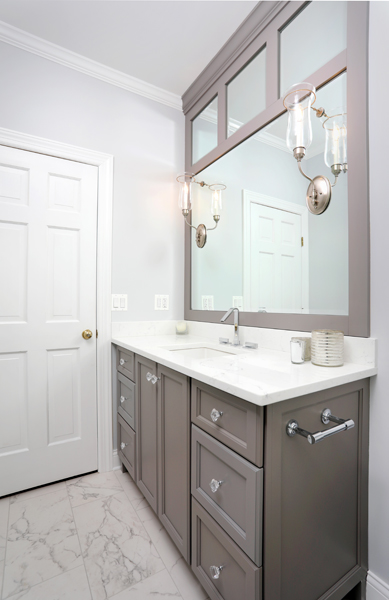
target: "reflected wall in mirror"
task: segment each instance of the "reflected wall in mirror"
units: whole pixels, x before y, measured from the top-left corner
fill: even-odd
[[[332,195],[332,200],[326,212],[319,216],[309,214],[305,203],[307,180],[300,174],[296,161],[286,145],[287,114],[284,114],[201,172],[200,177],[205,181],[217,181],[227,186],[223,202],[223,223],[213,234],[212,241],[199,252],[192,235],[191,260],[191,308],[195,310],[227,310],[232,305],[251,312],[298,313],[340,315],[348,315],[348,218],[347,175],[342,173]],[[318,119],[312,111],[313,141],[302,162],[303,170],[311,177],[320,174],[328,177],[332,183],[334,178],[324,161],[325,135],[322,119]],[[318,90],[315,107],[324,106],[329,115],[334,107],[346,106],[346,72]],[[207,225],[209,221],[211,196],[209,190],[195,186],[193,198],[193,220]]]

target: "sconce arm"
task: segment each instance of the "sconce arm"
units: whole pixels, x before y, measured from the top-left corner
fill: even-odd
[[[301,165],[301,161],[299,159],[298,163],[298,167],[301,174],[307,179],[311,182],[313,181],[312,179],[303,172]]]
[[[184,216],[185,221],[188,226],[196,230],[197,228],[187,221],[187,217]]]
[[[218,221],[215,221],[215,226],[211,228],[207,228],[207,231],[211,231],[216,229],[218,225]]]
[[[333,184],[331,184],[332,189],[334,187],[335,187],[336,184],[338,180],[338,175],[335,175],[335,179]]]

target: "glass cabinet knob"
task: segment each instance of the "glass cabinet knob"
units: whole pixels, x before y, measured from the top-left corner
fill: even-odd
[[[123,442],[121,442],[120,446],[122,451],[123,450],[124,450],[125,447],[129,445],[128,444]]]
[[[216,410],[218,409],[213,408],[210,414],[212,421],[216,423],[223,414],[223,412],[221,411]]]
[[[219,579],[221,573],[223,569],[223,566],[218,566],[220,567],[215,566],[211,566],[210,569],[211,575],[213,579]]]
[[[146,377],[147,381],[149,381],[149,382],[153,379],[153,375],[149,372],[147,372]]]
[[[215,493],[219,488],[223,482],[224,481],[219,481],[213,478],[209,484],[212,492]]]
[[[119,361],[120,365],[123,366],[124,365],[126,361],[125,360],[121,358]]]
[[[120,396],[120,402],[123,403],[125,402],[126,398],[124,396]]]

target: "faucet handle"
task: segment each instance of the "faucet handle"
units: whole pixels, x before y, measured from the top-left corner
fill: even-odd
[[[229,345],[230,343],[228,338],[219,337],[219,343],[222,344]]]

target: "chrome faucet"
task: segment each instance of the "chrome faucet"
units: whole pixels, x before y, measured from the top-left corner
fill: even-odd
[[[231,315],[232,311],[234,314],[234,334],[232,344],[234,346],[238,346],[240,345],[239,336],[239,310],[237,307],[233,307],[228,310],[223,317],[222,316],[221,322],[225,322],[227,318]]]

